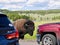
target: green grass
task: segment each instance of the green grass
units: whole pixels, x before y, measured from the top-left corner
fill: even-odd
[[[56,20],[52,21],[46,21],[34,22],[35,24],[35,30],[33,36],[31,36],[28,34],[25,35],[25,39],[29,40],[33,40],[36,39],[36,34],[38,25],[41,25],[47,23],[59,22],[60,22],[60,20]]]

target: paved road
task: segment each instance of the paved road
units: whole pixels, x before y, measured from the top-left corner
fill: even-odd
[[[37,40],[19,40],[20,45],[38,45],[36,41]]]

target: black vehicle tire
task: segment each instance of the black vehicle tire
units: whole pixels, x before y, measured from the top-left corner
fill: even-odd
[[[45,34],[42,38],[42,45],[56,45],[56,41],[57,41],[55,36],[51,34]]]

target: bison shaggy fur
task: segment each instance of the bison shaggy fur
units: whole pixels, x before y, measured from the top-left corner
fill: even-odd
[[[28,33],[32,36],[33,35],[34,27],[34,22],[30,20],[26,19],[19,19],[15,21],[14,22],[13,24],[19,32],[19,38],[24,39],[24,35]]]

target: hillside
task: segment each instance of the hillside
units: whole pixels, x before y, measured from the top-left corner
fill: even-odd
[[[6,14],[7,14],[7,15],[10,19],[14,21],[18,19],[23,18],[29,19],[35,21],[43,21],[54,20],[58,19],[59,21],[60,17],[60,9],[48,10],[31,10],[19,11],[12,11],[4,9],[2,9],[4,10],[0,9],[0,12],[2,12]]]
[[[8,13],[9,12],[17,13],[15,12],[20,13],[27,13],[25,14],[31,13],[36,14],[34,13],[39,14],[44,14],[48,13],[46,14],[55,13],[60,13],[60,9],[56,9],[48,10],[30,10],[18,11],[12,11],[4,9],[0,9],[0,12]]]

